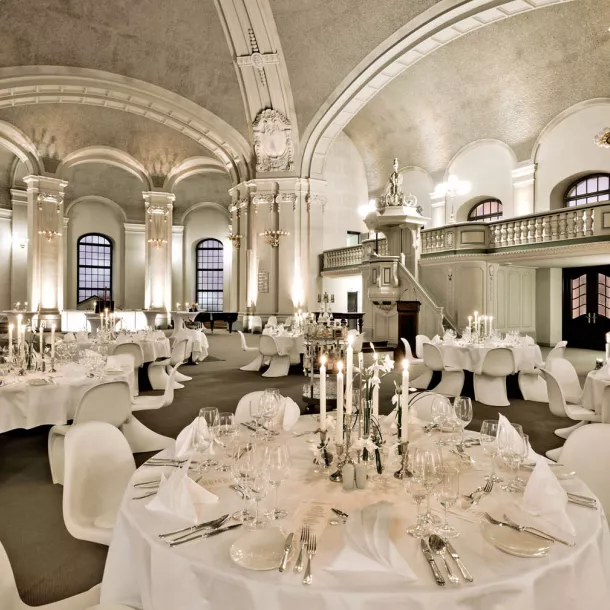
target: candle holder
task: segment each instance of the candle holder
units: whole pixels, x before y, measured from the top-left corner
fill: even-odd
[[[353,413],[345,413],[344,418],[345,433],[344,434],[344,444],[336,444],[337,456],[341,456],[337,464],[337,470],[330,475],[329,479],[334,482],[342,482],[342,469],[345,464],[349,463],[353,463],[353,459],[351,458],[350,453],[352,446],[351,433],[352,429],[353,417]]]
[[[320,438],[320,442],[319,447],[321,456],[325,471],[329,469],[334,457],[332,455],[328,450],[327,430],[319,430]]]
[[[398,479],[402,479],[406,477],[410,477],[414,476],[408,467],[408,448],[409,442],[407,441],[398,445],[399,453],[402,457],[401,466],[399,470],[394,473],[394,477]]]
[[[57,372],[55,368],[55,357],[53,356],[51,356],[51,361],[50,366],[51,364],[50,372],[53,373]]]

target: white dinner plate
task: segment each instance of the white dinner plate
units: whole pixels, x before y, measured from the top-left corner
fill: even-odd
[[[256,571],[275,570],[279,568],[282,559],[286,537],[278,528],[267,528],[269,529],[255,530],[250,532],[239,538],[232,546],[230,550],[230,555],[232,560],[243,568]],[[293,546],[291,550],[291,555],[294,551],[295,545],[293,541]]]
[[[541,557],[545,556],[548,550],[554,542],[548,541],[527,532],[520,532],[509,527],[505,526],[497,526],[482,519],[481,526],[483,537],[495,547],[504,552],[515,556],[527,558]]]

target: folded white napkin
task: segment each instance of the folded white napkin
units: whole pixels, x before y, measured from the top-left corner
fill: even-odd
[[[196,431],[198,426],[204,426],[207,435],[207,424],[204,420],[197,417],[187,426],[181,431],[176,439],[174,456],[177,458],[183,458],[187,456],[192,455],[195,451],[193,444]]]
[[[522,345],[526,346],[530,346],[535,344],[535,342],[533,338],[531,336],[527,335],[521,339],[521,341]]]
[[[174,469],[169,477],[162,476],[157,494],[149,501],[146,507],[150,511],[178,517],[189,523],[194,524],[201,520],[208,504],[218,502],[218,497],[205,489],[188,477],[188,463],[181,468]]]
[[[568,500],[568,496],[545,460],[539,460],[536,465],[528,482],[521,502],[519,506],[523,516],[530,522],[517,521],[523,525],[529,525],[540,528],[549,533],[565,534],[573,536],[577,533],[566,511]],[[515,514],[515,505],[509,509],[511,513]]]
[[[61,369],[61,373],[64,378],[73,379],[78,379],[86,377],[86,371],[85,367],[79,364],[73,362],[67,364]]]
[[[440,343],[441,341],[441,340],[438,334],[432,338],[431,342],[436,343]]]
[[[278,413],[274,419],[273,424],[273,428],[277,430],[280,426],[286,431],[291,430],[298,421],[300,417],[300,410],[296,402],[289,397],[282,397]]]
[[[76,341],[80,343],[89,341],[89,335],[87,331],[80,331],[76,333]]]
[[[71,332],[69,332],[65,334],[63,340],[67,343],[75,342],[76,340],[75,335]]]
[[[405,581],[415,581],[416,577],[407,562],[399,553],[391,539],[390,529],[393,507],[389,502],[381,501],[350,513],[350,517],[347,521],[344,533],[344,547],[326,570],[344,575],[350,573],[360,576],[364,574],[375,573],[376,578],[382,575],[401,579]]]

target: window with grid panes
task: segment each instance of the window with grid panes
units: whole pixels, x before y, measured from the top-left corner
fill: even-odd
[[[610,201],[610,174],[594,174],[581,179],[572,185],[568,190],[565,197],[565,207],[571,207],[601,202],[606,201]]]
[[[587,306],[586,301],[587,286],[586,285],[586,275],[583,275],[577,278],[571,280],[572,295],[572,319],[575,319],[582,315],[586,315]]]
[[[105,296],[107,300],[112,301],[112,244],[110,239],[100,234],[89,234],[79,237],[77,244],[77,302],[80,303],[95,295],[101,299]]]
[[[610,277],[600,273],[598,275],[598,315],[610,318]]]
[[[212,312],[219,312],[223,311],[223,245],[219,240],[213,239],[204,239],[198,243],[196,250],[196,296],[198,305],[200,309]]]
[[[467,220],[470,221],[484,221],[488,222],[502,219],[503,213],[503,206],[500,200],[496,199],[488,199],[473,206],[469,212]]]

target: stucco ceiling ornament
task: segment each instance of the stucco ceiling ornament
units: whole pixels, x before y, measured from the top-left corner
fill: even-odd
[[[292,130],[290,122],[281,112],[273,109],[264,109],[258,113],[253,123],[254,143],[256,158],[256,170],[260,172],[291,171],[294,166],[294,148],[292,138]]]
[[[607,127],[601,132],[595,136],[594,140],[596,144],[600,147],[605,148],[610,148],[610,127]]]
[[[415,211],[418,211],[417,201],[417,197],[411,193],[406,197],[403,191],[402,186],[403,177],[398,172],[398,159],[394,158],[393,171],[391,174],[386,187],[382,196],[377,199],[376,206],[378,210],[389,207],[406,207],[411,208]]]

